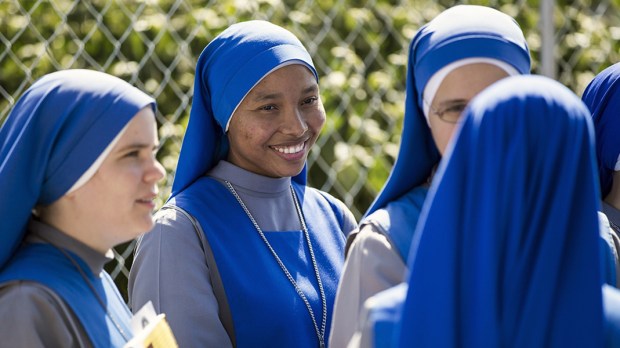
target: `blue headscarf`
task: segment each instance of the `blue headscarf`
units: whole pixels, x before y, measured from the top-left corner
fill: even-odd
[[[197,64],[194,88],[194,96],[189,121],[180,154],[172,189],[172,198],[212,168],[222,159],[226,157],[228,150],[228,140],[225,133],[230,119],[236,108],[250,90],[267,75],[283,65],[292,63],[305,65],[314,75],[318,83],[318,76],[310,56],[300,41],[290,32],[276,25],[263,21],[249,21],[232,25],[215,38],[202,52]],[[306,180],[305,166],[303,171],[292,179],[304,185]]]
[[[0,215],[2,219],[0,239],[0,268],[7,261],[21,241],[32,210],[37,205],[48,205],[63,196],[92,164],[140,109],[150,105],[155,109],[155,100],[121,79],[99,72],[75,69],[51,73],[38,80],[23,94],[10,113],[0,131]]]
[[[420,29],[411,42],[409,52],[405,114],[399,154],[389,177],[383,188],[367,212],[366,216],[414,188],[426,182],[438,161],[440,156],[422,111],[422,94],[427,83],[432,76],[443,67],[458,60],[477,57],[494,59],[510,64],[522,75],[530,72],[530,58],[527,43],[519,26],[513,18],[496,10],[487,7],[471,5],[459,5],[444,11]]]
[[[416,232],[409,261],[409,287],[396,339],[401,347],[602,347],[603,329],[597,211],[600,206],[596,175],[593,126],[586,106],[567,88],[548,78],[532,75],[509,77],[492,85],[472,100],[454,142],[449,146],[431,187]]]
[[[582,99],[591,111],[596,133],[596,148],[601,191],[603,199],[610,192],[613,181],[613,173],[620,154],[620,62],[604,70],[593,79],[585,90]]]

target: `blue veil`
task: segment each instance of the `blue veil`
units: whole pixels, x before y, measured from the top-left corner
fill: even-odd
[[[599,199],[594,152],[594,134],[589,112],[584,104],[567,88],[545,77],[531,75],[510,77],[495,83],[473,99],[457,134],[439,168],[420,218],[409,259],[409,287],[396,337],[401,347],[561,347],[565,346],[600,347],[603,343],[602,297],[599,269],[598,219]]]
[[[592,80],[583,93],[582,99],[589,108],[592,114],[596,135],[596,147],[601,193],[603,198],[608,194],[612,186],[614,168],[619,157],[620,153],[620,62],[607,68],[600,73]]]
[[[99,72],[77,69],[51,73],[36,81],[21,97],[14,107],[0,130],[0,215],[3,221],[0,230],[0,268],[4,265],[22,240],[32,209],[37,205],[46,205],[52,203],[65,194],[98,157],[138,111],[150,104],[155,109],[155,100],[121,79]]]
[[[194,87],[194,95],[189,121],[183,142],[172,188],[171,199],[212,168],[222,159],[226,157],[228,150],[228,140],[225,132],[229,121],[235,109],[249,91],[268,74],[284,64],[292,62],[304,65],[312,72],[318,81],[318,76],[310,56],[300,41],[290,32],[269,22],[255,20],[232,25],[215,38],[202,52],[197,63]],[[303,171],[292,179],[301,184],[306,184],[306,167]]]
[[[473,5],[459,5],[446,10],[420,29],[410,43],[407,71],[405,114],[399,154],[390,175],[382,190],[366,212],[365,217],[384,206],[389,202],[426,182],[440,157],[422,111],[422,93],[429,79],[444,66],[461,59],[479,57],[496,59],[510,64],[522,75],[530,72],[530,56],[526,41],[520,28],[514,19],[507,15],[491,8]]]

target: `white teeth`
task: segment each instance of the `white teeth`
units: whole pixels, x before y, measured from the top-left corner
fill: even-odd
[[[296,145],[292,146],[280,147],[273,147],[276,151],[287,154],[290,154],[297,153],[303,150],[304,148],[304,143],[303,143]]]

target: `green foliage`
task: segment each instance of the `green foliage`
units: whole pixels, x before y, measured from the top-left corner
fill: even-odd
[[[0,53],[0,121],[6,116],[17,99],[34,81],[46,73],[69,68],[87,68],[105,71],[126,80],[155,97],[158,102],[158,118],[162,143],[158,156],[170,174],[162,181],[160,206],[168,193],[190,109],[196,59],[211,39],[233,22],[262,18],[286,27],[301,38],[313,56],[321,77],[322,96],[329,118],[319,145],[310,158],[311,162],[320,159],[324,166],[310,166],[309,181],[347,201],[358,216],[366,209],[380,188],[394,160],[394,152],[384,161],[383,151],[384,143],[393,144],[398,136],[402,111],[407,42],[423,19],[418,13],[382,0],[370,7],[364,2],[324,1],[310,2],[268,0],[256,1],[218,1],[206,6],[197,1],[103,1],[75,2],[67,0],[11,2],[0,2],[0,40],[5,44]],[[351,157],[336,158],[333,150],[336,145],[350,150]],[[360,122],[348,122],[348,118],[357,118]],[[335,174],[331,168],[340,168]]]
[[[264,19],[285,27],[297,35],[310,51],[320,75],[321,94],[329,118],[317,144],[310,155],[309,181],[311,185],[328,191],[345,202],[359,218],[370,204],[386,180],[397,154],[402,122],[408,45],[418,28],[455,2],[447,0],[432,1],[358,0],[257,0],[251,1],[233,0],[211,1],[184,0],[74,1],[70,0],[26,1],[5,0],[0,3],[0,124],[21,94],[40,76],[60,69],[83,68],[102,70],[127,80],[157,98],[159,130],[162,145],[158,157],[168,171],[167,178],[161,182],[160,206],[168,195],[190,110],[196,60],[209,41],[232,23],[254,19]],[[620,19],[618,15],[620,1],[556,0],[554,23],[556,30],[555,49],[558,79],[580,94],[594,74],[619,60]],[[532,52],[534,72],[538,72],[541,46],[539,1],[478,0],[467,2],[494,7],[516,18],[524,31]]]
[[[408,44],[418,28],[446,8],[456,3],[448,0],[415,2],[350,0],[330,1],[257,0],[253,1],[230,0],[205,2],[193,0],[149,0],[76,2],[68,0],[40,1],[11,1],[0,2],[0,100],[0,122],[4,119],[21,93],[38,78],[47,73],[61,69],[84,68],[102,70],[125,79],[154,96],[158,102],[158,117],[162,147],[158,155],[170,174],[162,183],[162,193],[168,193],[191,105],[195,64],[198,56],[211,39],[232,23],[254,19],[264,19],[283,26],[299,36],[313,56],[319,73],[322,96],[329,119],[310,160],[309,179],[312,185],[329,191],[347,202],[359,218],[382,186],[396,157],[402,120]],[[580,94],[594,74],[619,60],[620,19],[617,15],[619,1],[556,0],[554,24],[557,29],[555,52],[557,57],[557,78]],[[537,72],[541,45],[539,1],[476,0],[466,2],[494,7],[516,18],[525,33],[532,52],[533,70]]]

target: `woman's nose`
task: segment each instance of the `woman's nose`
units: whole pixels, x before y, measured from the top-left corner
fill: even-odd
[[[296,107],[286,113],[286,114],[282,128],[282,133],[293,135],[299,137],[305,134],[308,129],[308,125],[304,116],[303,112]]]
[[[145,181],[147,182],[151,182],[155,183],[161,180],[165,175],[165,170],[164,168],[158,160],[157,160],[154,156],[152,161],[153,161],[151,166],[147,171],[145,175]]]

